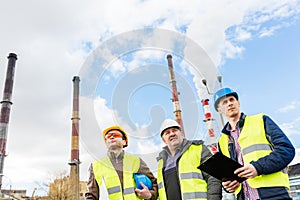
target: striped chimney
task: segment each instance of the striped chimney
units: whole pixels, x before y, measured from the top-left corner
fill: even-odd
[[[14,78],[15,66],[17,58],[17,55],[13,53],[10,53],[8,57],[8,63],[6,77],[3,95],[3,99],[0,103],[1,104],[0,123],[0,192],[2,188],[3,169],[4,167],[4,159],[6,155],[6,150],[7,136],[9,120],[11,107],[12,103],[11,100],[13,88]]]
[[[204,122],[206,123],[210,140],[209,144],[206,146],[210,147],[210,149],[213,154],[217,152],[217,142],[214,131],[213,126],[213,119],[210,110],[209,103],[209,99],[203,99],[201,102],[203,107],[205,118]]]
[[[79,119],[80,121],[79,114],[79,83],[80,79],[78,76],[74,76],[73,79],[73,104],[72,119],[71,117],[72,123],[72,130],[71,151],[71,161],[69,162],[70,168],[70,182],[72,199],[75,200],[79,200],[79,166],[80,162],[79,157]]]
[[[181,129],[184,136],[184,128],[181,113],[180,105],[178,96],[179,92],[178,94],[176,83],[174,71],[172,59],[172,57],[171,55],[167,55],[168,64],[170,75],[170,83],[172,91],[172,100],[174,108],[174,113],[175,119],[179,124],[181,127]]]

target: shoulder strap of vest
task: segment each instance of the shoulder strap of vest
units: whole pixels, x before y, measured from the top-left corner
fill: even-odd
[[[240,128],[240,131],[242,131],[242,127],[243,128],[246,116],[244,113],[241,113],[241,116],[238,123],[238,127]]]
[[[266,138],[270,144],[272,151],[274,148],[274,144],[272,142],[271,137],[266,131],[266,117],[263,112],[262,114],[264,127]]]

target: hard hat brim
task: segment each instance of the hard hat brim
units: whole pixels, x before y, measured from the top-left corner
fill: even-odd
[[[234,96],[238,101],[238,94],[235,92],[230,92],[232,93],[225,94],[221,96],[219,96],[215,102],[214,106],[216,111],[218,111],[218,105],[221,99],[225,97]]]
[[[168,127],[162,130],[161,133],[161,138],[163,135],[165,130],[172,128],[176,128],[180,130],[182,129],[178,126],[170,126],[172,127]]]

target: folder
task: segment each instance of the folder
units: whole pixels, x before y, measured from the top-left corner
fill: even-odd
[[[237,176],[234,172],[237,169],[244,166],[219,152],[217,152],[217,153],[208,158],[208,159],[198,166],[198,170],[199,169],[222,181],[222,182],[226,181],[231,180],[231,181],[236,180],[241,183],[242,182],[246,180],[246,178],[242,178]]]

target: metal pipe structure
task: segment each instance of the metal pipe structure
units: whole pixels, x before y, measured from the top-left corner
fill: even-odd
[[[209,99],[203,99],[201,102],[203,107],[205,118],[204,123],[205,121],[207,126],[209,137],[210,137],[210,141],[208,145],[207,145],[210,149],[213,154],[214,154],[218,151],[217,146],[217,139],[216,139],[213,127],[213,123],[212,125],[214,119],[212,117],[210,110],[209,103]]]
[[[17,55],[14,53],[10,53],[8,57],[8,64],[7,69],[6,78],[3,95],[3,99],[0,103],[1,104],[0,123],[0,192],[1,194],[4,163],[4,159],[6,155],[6,150],[7,136],[9,120],[11,107],[12,103],[11,100],[13,88],[14,78],[15,66],[17,58]]]
[[[222,85],[222,76],[217,76],[217,79],[220,85],[220,88],[224,87]],[[220,112],[220,116],[222,127],[224,127],[224,121],[223,116]]]
[[[72,123],[72,131],[71,152],[71,161],[69,162],[70,168],[70,186],[72,198],[71,199],[75,200],[79,200],[79,166],[80,162],[79,157],[79,119],[80,121],[79,114],[79,83],[80,79],[78,76],[74,76],[73,79],[73,106],[72,119],[71,117]]]
[[[215,93],[211,93],[208,88],[207,86],[207,82],[206,79],[203,79],[202,82],[205,87],[206,87],[207,91],[207,92],[209,95],[213,95]],[[217,79],[220,85],[220,88],[222,88],[222,76],[217,76]],[[220,116],[222,127],[224,127],[224,120],[222,115],[220,112]]]
[[[178,94],[176,83],[174,71],[172,59],[172,57],[169,53],[169,55],[167,55],[168,65],[170,73],[170,83],[172,91],[172,100],[174,107],[174,112],[175,120],[180,124],[183,135],[185,135],[184,130],[184,128],[181,113],[180,105],[178,96],[179,92]]]

